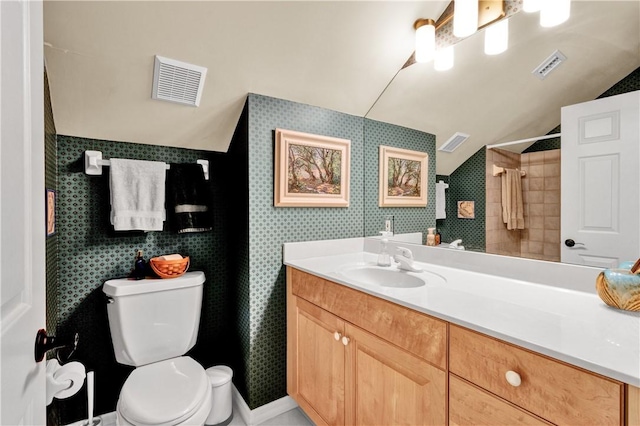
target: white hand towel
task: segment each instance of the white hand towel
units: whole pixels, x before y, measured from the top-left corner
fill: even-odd
[[[446,219],[446,200],[445,189],[449,185],[443,182],[444,181],[440,181],[436,183],[436,219]]]
[[[165,191],[166,163],[158,162],[112,158],[110,169],[111,208],[111,222],[116,231],[140,230],[145,231],[162,231],[164,221],[166,217],[165,206]]]

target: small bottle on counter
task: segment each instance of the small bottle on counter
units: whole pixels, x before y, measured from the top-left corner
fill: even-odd
[[[435,228],[428,228],[428,232],[426,240],[426,245],[429,246],[435,246],[435,236],[434,232]]]
[[[132,272],[131,277],[137,280],[145,279],[147,268],[147,264],[143,256],[143,250],[138,250],[134,262],[134,267]]]
[[[436,230],[435,237],[435,243],[434,245],[436,246],[440,245],[441,241],[441,235],[438,230]]]

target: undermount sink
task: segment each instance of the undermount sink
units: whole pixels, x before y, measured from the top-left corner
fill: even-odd
[[[424,286],[426,283],[425,278],[421,277],[424,273],[418,273],[402,271],[395,268],[372,266],[358,266],[356,267],[349,267],[339,270],[340,274],[355,281],[367,284],[373,284],[385,287],[400,288],[412,288]]]

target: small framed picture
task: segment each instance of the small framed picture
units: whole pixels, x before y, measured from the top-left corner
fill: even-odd
[[[54,190],[50,189],[46,189],[46,236],[48,237],[54,235],[56,231],[55,213],[56,207],[56,194]]]
[[[387,146],[380,146],[379,157],[379,207],[425,207],[427,203],[427,183],[428,153],[414,151]]]
[[[457,201],[458,211],[458,218],[471,219],[475,219],[474,205],[474,201]]]
[[[274,193],[274,207],[349,207],[350,158],[350,140],[304,133],[288,130],[276,129],[275,136]]]

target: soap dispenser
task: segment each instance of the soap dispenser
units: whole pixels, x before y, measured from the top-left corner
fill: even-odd
[[[435,228],[428,228],[428,232],[426,240],[426,245],[429,246],[435,246],[435,233],[434,235]]]
[[[377,262],[378,266],[391,266],[391,259],[387,248],[388,238],[394,234],[392,232],[380,231],[382,235],[381,244],[381,250]]]

